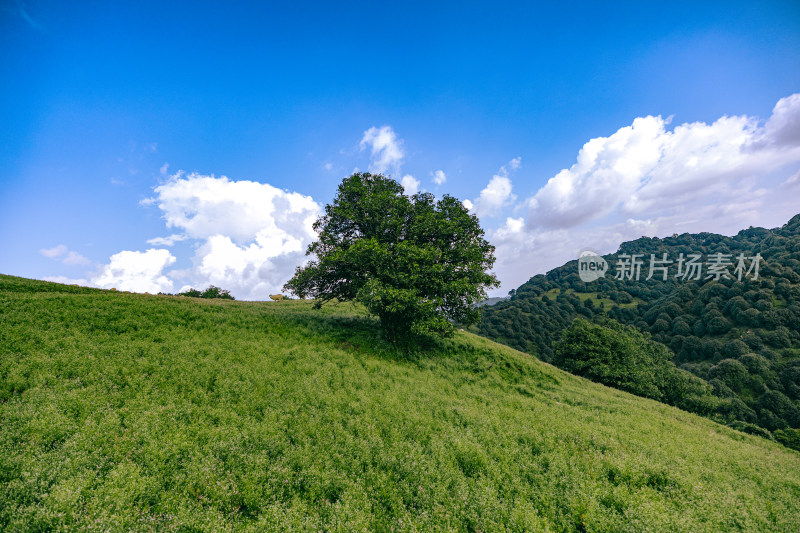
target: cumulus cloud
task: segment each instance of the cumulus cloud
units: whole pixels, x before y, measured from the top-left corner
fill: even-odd
[[[517,218],[508,217],[504,225],[496,230],[495,235],[500,240],[512,239],[523,231],[524,225],[524,218],[521,217]]]
[[[800,92],[781,99],[774,108],[772,115],[765,125],[764,132],[764,141],[768,144],[780,146],[796,147],[800,145]]]
[[[765,126],[760,126],[757,119],[745,116],[723,117],[711,124],[700,122],[683,124],[668,131],[666,119],[651,116],[636,118],[630,126],[623,127],[609,137],[601,137],[588,141],[579,152],[576,163],[552,177],[527,203],[529,226],[551,228],[574,227],[617,211],[628,216],[637,217],[655,210],[673,213],[688,212],[716,197],[714,203],[736,202],[750,191],[753,183],[786,164],[800,160],[800,95],[793,95],[779,101]]]
[[[436,185],[439,186],[445,183],[446,181],[446,174],[441,170],[436,170],[433,174],[433,180]]]
[[[702,122],[685,123],[669,129],[670,121],[659,116],[638,117],[609,136],[589,140],[579,151],[575,164],[559,172],[534,194],[520,204],[524,217],[506,219],[506,224],[489,232],[490,239],[497,248],[496,271],[504,283],[504,290],[518,286],[532,275],[546,271],[576,257],[581,250],[590,249],[603,253],[614,252],[621,242],[645,236],[663,236],[675,233],[707,231],[730,235],[750,225],[773,227],[784,223],[797,212],[797,188],[800,183],[800,95],[796,94],[779,100],[766,122],[747,116],[724,116],[710,124]],[[499,181],[486,189],[487,205],[497,206],[511,186]]]
[[[156,195],[152,200],[162,211],[168,228],[180,228],[187,237],[194,239],[206,239],[216,235],[226,235],[239,244],[252,242],[258,234],[265,231],[278,237],[301,241],[313,235],[311,224],[321,208],[311,197],[282,190],[267,184],[244,180],[239,181],[229,180],[226,176],[218,177],[196,174],[185,176],[178,174],[167,182],[155,188]]]
[[[92,264],[90,260],[77,252],[69,250],[65,245],[61,244],[49,249],[41,249],[40,254],[50,259],[56,260],[68,266],[83,265],[87,265]]]
[[[91,280],[92,284],[98,287],[107,289],[112,288],[134,292],[146,292],[155,293],[173,291],[173,282],[163,272],[165,268],[173,264],[177,259],[166,249],[149,249],[145,252],[133,251],[123,251],[110,256],[110,263],[102,267],[101,272]]]
[[[178,230],[168,236],[151,238],[147,242],[153,246],[166,247],[181,241],[190,241],[195,252],[186,265],[175,269],[177,258],[164,248],[152,248],[144,252],[125,250],[111,256],[108,264],[100,266],[96,272],[87,274],[87,279],[51,278],[55,281],[79,283],[102,288],[113,288],[135,292],[172,292],[175,286],[202,288],[213,285],[228,289],[238,299],[265,299],[269,293],[280,292],[283,285],[305,259],[305,249],[317,237],[312,225],[321,213],[321,206],[310,197],[257,182],[196,174],[187,175],[179,171],[154,189],[154,195],[139,202],[145,206],[158,206],[167,227]],[[46,257],[68,264],[88,264],[89,261],[62,244],[39,252]]]
[[[495,175],[488,184],[481,192],[479,197],[475,203],[476,210],[479,216],[495,216],[499,210],[507,204],[513,201],[515,197],[511,194],[512,186],[510,179],[503,176]]]
[[[279,292],[282,286],[292,275],[296,266],[302,263],[306,247],[317,237],[311,226],[321,212],[321,207],[311,197],[279,189],[268,184],[196,174],[185,175],[178,173],[165,183],[155,188],[155,196],[144,203],[158,206],[168,227],[179,229],[180,233],[152,239],[148,242],[167,246],[179,240],[192,240],[197,242],[191,268],[170,271],[171,278],[184,284],[203,289],[211,284],[225,288],[239,299],[265,299],[269,292]]]
[[[397,138],[396,134],[390,126],[384,126],[380,127],[372,127],[364,132],[360,145],[361,151],[369,146],[371,154],[370,157],[371,162],[369,170],[378,173],[386,173],[392,171],[397,175],[405,154],[402,147],[403,141]]]
[[[509,173],[508,168],[515,170],[519,168],[521,160],[519,157],[511,160],[508,164],[503,166],[499,169],[498,173],[493,176],[487,185],[481,192],[478,198],[473,203],[475,212],[480,217],[492,217],[498,215],[502,209],[516,201],[516,196],[512,194],[512,183],[509,177]]]
[[[403,187],[406,195],[411,196],[419,192],[420,181],[416,179],[410,175],[405,175],[401,180],[401,184]]]
[[[193,286],[206,286],[211,284],[228,289],[239,298],[252,299],[266,299],[267,294],[281,291],[281,287],[292,275],[295,267],[303,261],[303,255],[308,242],[290,237],[271,234],[268,230],[258,234],[253,242],[247,245],[237,245],[228,236],[218,235],[212,236],[199,247],[193,260],[194,265],[188,277],[194,280]]]

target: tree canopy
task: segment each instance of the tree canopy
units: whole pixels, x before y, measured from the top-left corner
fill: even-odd
[[[401,185],[391,178],[368,173],[355,173],[340,184],[336,197],[313,226],[319,237],[306,252],[315,258],[304,266],[298,267],[294,276],[283,288],[299,296],[316,298],[318,307],[330,300],[358,301],[379,318],[385,335],[392,341],[408,340],[414,336],[452,334],[454,322],[471,325],[479,320],[480,312],[475,306],[486,298],[486,289],[499,286],[498,280],[489,270],[494,263],[494,248],[485,239],[477,217],[471,215],[458,199],[445,194],[439,201],[429,192],[406,196]]]
[[[626,326],[607,318],[596,317],[595,323],[577,317],[570,326],[562,332],[561,338],[555,345],[553,364],[576,375],[639,395],[662,401],[701,414],[708,414],[719,402],[711,396],[712,389],[706,382],[684,370],[678,368],[670,361],[671,355],[667,347],[652,340],[632,326]]]

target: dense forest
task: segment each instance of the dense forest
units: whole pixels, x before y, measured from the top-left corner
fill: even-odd
[[[622,244],[616,254],[604,256],[609,270],[596,281],[582,282],[577,260],[531,279],[510,294],[509,299],[484,308],[482,321],[477,328],[478,333],[563,367],[569,366],[563,357],[566,332],[578,317],[608,329],[610,320],[635,328],[651,341],[668,347],[672,366],[690,372],[707,383],[716,401],[687,408],[735,427],[796,445],[800,426],[800,214],[781,227],[772,230],[751,227],[731,237],[707,233],[674,235],[667,238],[643,238]],[[642,262],[638,277],[630,265]],[[701,270],[691,270],[690,261]],[[682,404],[678,399],[667,403]]]

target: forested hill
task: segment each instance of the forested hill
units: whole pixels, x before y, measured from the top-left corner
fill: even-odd
[[[616,254],[603,256],[609,267],[605,275],[594,281],[582,282],[577,259],[532,279],[511,293],[510,299],[484,309],[478,333],[549,361],[553,359],[554,342],[576,317],[608,317],[641,330],[671,349],[675,364],[710,382],[717,397],[730,399],[714,415],[729,423],[736,420],[756,424],[771,431],[787,427],[800,428],[800,214],[781,227],[770,230],[752,227],[730,237],[708,233],[674,235],[665,239],[643,238],[622,244]],[[692,255],[701,266],[700,279],[686,267]],[[642,263],[638,281],[630,266],[635,254]],[[666,266],[666,281],[663,270],[653,269],[651,280],[651,259],[673,261],[652,266]],[[759,266],[757,277],[754,262]]]

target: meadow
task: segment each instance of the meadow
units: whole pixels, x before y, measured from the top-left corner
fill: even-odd
[[[305,301],[246,302],[120,293],[0,276],[0,530],[15,531],[586,531],[643,532],[796,531],[800,522],[800,453],[669,406],[574,377],[531,356],[464,331],[405,353],[382,341],[376,321],[353,304],[335,304],[316,311]]]

